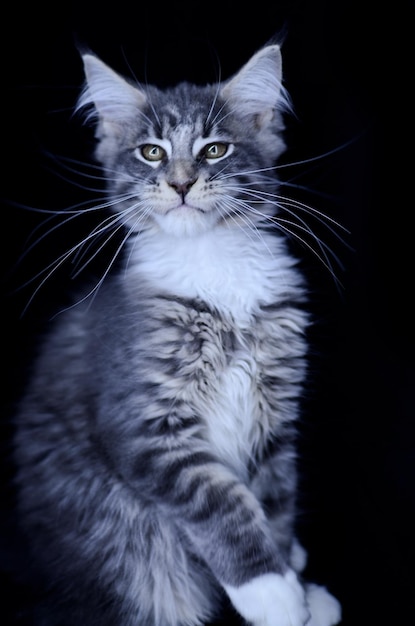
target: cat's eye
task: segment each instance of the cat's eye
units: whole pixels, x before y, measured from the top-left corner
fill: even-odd
[[[226,154],[228,150],[229,144],[222,142],[213,142],[204,146],[203,151],[203,156],[208,159],[217,159],[222,157]]]
[[[139,149],[141,154],[145,160],[154,162],[155,161],[160,161],[166,156],[166,152],[162,146],[155,144],[143,144]]]

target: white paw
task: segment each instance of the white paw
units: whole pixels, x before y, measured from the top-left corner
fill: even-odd
[[[305,626],[310,618],[310,613],[307,607],[304,589],[298,581],[295,572],[290,569],[284,576],[270,573],[259,576],[249,582],[237,587],[226,585],[224,587],[237,611],[254,626]]]
[[[313,584],[306,584],[306,593],[307,601],[311,614],[311,618],[307,625],[308,626],[334,626],[340,623],[341,619],[341,607],[339,602],[324,587]]]

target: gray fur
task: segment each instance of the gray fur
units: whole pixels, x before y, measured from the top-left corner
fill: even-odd
[[[91,297],[58,316],[41,346],[28,389],[17,415],[16,453],[20,519],[31,545],[34,562],[48,589],[48,604],[39,623],[45,626],[198,626],[220,613],[224,584],[237,587],[266,572],[286,573],[294,540],[296,486],[295,428],[306,370],[308,316],[303,279],[286,247],[282,230],[277,228],[275,160],[284,148],[281,113],[288,103],[281,85],[279,51],[273,46],[225,84],[200,87],[184,83],[166,91],[128,83],[87,54],[84,59],[88,83],[79,105],[97,124],[97,156],[105,172],[114,218],[103,223],[103,228],[125,227],[125,270],[110,273]],[[235,249],[263,251],[265,276],[243,288],[244,276],[222,289],[219,273],[206,267],[211,245],[235,238]],[[177,235],[162,231],[163,209],[155,220],[155,203],[180,187],[200,196],[203,211]],[[193,144],[205,136],[223,137],[236,147],[229,158],[211,164],[191,153]],[[151,167],[131,153],[149,136],[165,141],[174,153],[158,167]],[[254,252],[251,264],[254,277],[260,253]],[[158,243],[166,241],[166,255],[150,256],[164,248]],[[268,82],[271,67],[276,71],[273,85]],[[219,408],[224,406],[228,416],[222,421]],[[234,262],[242,268],[246,253]],[[187,273],[186,264],[199,268]],[[224,397],[235,388],[235,398]],[[182,262],[174,263],[179,250]]]

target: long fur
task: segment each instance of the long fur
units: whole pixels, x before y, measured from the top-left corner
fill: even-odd
[[[219,615],[225,594],[244,618],[256,626],[331,626],[340,620],[340,605],[322,587],[309,587],[300,579],[306,556],[295,538],[296,482],[296,425],[306,373],[308,315],[306,285],[284,237],[291,228],[282,211],[295,208],[279,195],[274,163],[284,149],[282,115],[289,102],[282,85],[280,48],[272,44],[257,52],[235,76],[220,84],[201,87],[185,83],[164,91],[127,81],[90,53],[83,55],[87,83],[78,105],[97,129],[97,157],[105,175],[111,214],[91,234],[91,239],[123,229],[124,268],[111,272],[90,290],[94,297],[78,302],[55,320],[41,346],[28,388],[16,416],[15,452],[21,524],[30,542],[34,565],[45,591],[45,604],[40,606],[39,626],[197,626]]]

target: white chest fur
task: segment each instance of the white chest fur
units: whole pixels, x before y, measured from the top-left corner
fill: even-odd
[[[293,275],[291,269],[292,261],[286,253],[280,240],[268,233],[260,235],[254,232],[219,226],[213,230],[194,237],[182,238],[171,237],[161,232],[156,235],[144,235],[134,251],[134,259],[138,263],[131,263],[131,269],[147,279],[162,291],[183,297],[194,298],[199,297],[218,310],[231,315],[236,322],[245,325],[259,302],[269,303],[278,299],[278,294],[285,291],[287,286],[291,286]]]
[[[277,302],[280,294],[290,289],[297,276],[292,269],[293,262],[278,239],[271,234],[260,235],[238,229],[233,231],[227,227],[217,227],[214,231],[190,238],[175,238],[159,232],[156,236],[145,236],[137,245],[130,267],[130,272],[136,272],[138,281],[142,276],[160,291],[188,298],[200,298],[229,318],[241,332],[252,324],[252,316],[259,308],[259,303]],[[200,409],[207,425],[210,440],[219,455],[230,463],[242,477],[246,470],[247,462],[259,438],[263,436],[269,425],[261,422],[264,418],[260,411],[261,401],[258,388],[258,355],[241,341],[240,346],[225,370],[218,374],[217,385],[208,400],[204,397]]]
[[[209,403],[204,408],[204,415],[209,434],[209,438],[218,455],[232,465],[242,479],[247,478],[246,473],[249,459],[256,445],[260,429],[261,416],[258,410],[259,406],[257,393],[256,376],[257,370],[255,360],[246,352],[241,351],[232,361],[225,371],[221,373],[216,392]]]

